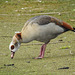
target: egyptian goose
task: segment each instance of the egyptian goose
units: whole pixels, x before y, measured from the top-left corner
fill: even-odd
[[[41,16],[37,16],[30,19],[25,23],[24,27],[23,27],[21,32],[17,33],[13,36],[12,40],[9,46],[9,48],[11,51],[11,58],[13,58],[15,53],[18,49],[20,47],[21,43],[26,43],[30,42],[34,40],[42,42],[44,42],[44,43],[41,48],[40,54],[36,59],[45,57],[44,56],[45,51],[46,47],[46,46],[50,41],[50,40],[55,38],[59,35],[65,32],[70,30],[71,31],[75,32],[75,28],[71,26],[65,22],[53,17],[46,15],[39,15]]]

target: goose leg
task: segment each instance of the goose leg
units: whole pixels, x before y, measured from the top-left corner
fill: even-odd
[[[48,44],[43,44],[41,48],[40,55],[36,58],[34,59],[40,59],[44,57],[46,46]]]

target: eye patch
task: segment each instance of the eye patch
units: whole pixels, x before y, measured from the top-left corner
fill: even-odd
[[[14,45],[13,46],[12,44],[11,49],[14,49]]]

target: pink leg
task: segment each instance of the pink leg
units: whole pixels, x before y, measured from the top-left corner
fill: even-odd
[[[42,44],[40,53],[39,58],[42,54],[43,50],[43,46]]]
[[[39,59],[44,57],[44,55],[46,47],[47,44],[43,44],[41,48],[40,55],[35,59]]]

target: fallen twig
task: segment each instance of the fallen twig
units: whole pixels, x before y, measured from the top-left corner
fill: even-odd
[[[48,13],[40,13],[28,14],[9,14],[11,15],[7,14],[0,14],[0,15],[7,16],[13,15],[11,16],[15,15],[19,15],[17,16],[24,15],[44,15],[55,14],[60,14],[58,13],[62,14],[66,14],[70,12],[50,12]]]
[[[11,37],[12,39],[12,36],[0,36],[1,37]]]

